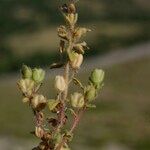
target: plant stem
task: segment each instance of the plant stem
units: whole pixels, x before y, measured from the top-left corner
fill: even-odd
[[[69,132],[72,133],[73,133],[74,130],[77,126],[84,112],[85,108],[78,110],[78,112],[74,119],[73,125],[72,126]]]

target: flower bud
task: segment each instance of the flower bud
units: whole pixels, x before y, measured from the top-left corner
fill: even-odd
[[[32,69],[29,67],[25,65],[23,65],[22,68],[21,72],[22,74],[22,78],[27,79],[31,79],[32,77]]]
[[[42,95],[38,95],[38,94],[34,96],[31,101],[31,105],[33,109],[41,111],[39,110],[41,110],[45,108],[46,104],[46,102],[47,102],[45,97]]]
[[[89,101],[93,101],[96,97],[97,92],[96,91],[95,87],[93,85],[89,85],[86,89],[86,99]]]
[[[55,77],[55,87],[58,91],[63,92],[66,88],[66,84],[65,80],[63,76],[58,75],[58,76]]]
[[[90,81],[96,86],[97,90],[102,82],[103,82],[105,74],[103,70],[99,69],[95,69],[92,73],[90,77]]]
[[[83,55],[82,54],[78,54],[78,53],[73,52],[69,54],[69,57],[71,62],[70,62],[73,69],[79,69],[81,65],[83,62]]]
[[[48,106],[50,111],[53,111],[60,102],[59,101],[54,99],[50,99],[48,102]]]
[[[42,83],[45,77],[45,71],[43,69],[39,69],[35,68],[34,70],[33,68],[33,77],[32,75],[33,80],[37,83]]]
[[[27,79],[21,79],[18,83],[18,85],[20,89],[26,96],[30,96],[32,93],[34,89],[35,85],[33,80]]]
[[[40,127],[35,127],[35,134],[38,138],[42,138],[44,135],[44,130]]]
[[[80,93],[76,93],[78,92],[74,93],[75,94],[71,95],[71,105],[76,108],[82,108],[84,105],[84,96]]]

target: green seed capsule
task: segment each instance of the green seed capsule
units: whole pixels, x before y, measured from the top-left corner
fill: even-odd
[[[95,69],[92,73],[90,77],[91,82],[95,85],[98,86],[103,82],[105,74],[103,70],[99,69]]]
[[[96,98],[96,94],[97,92],[94,86],[93,85],[89,85],[86,90],[86,98],[88,101],[92,101]]]
[[[32,77],[32,69],[29,67],[25,65],[23,65],[22,68],[21,72],[22,74],[22,78],[27,79],[31,79]]]
[[[39,69],[35,68],[34,70],[33,68],[33,77],[32,75],[33,80],[37,83],[42,83],[45,77],[45,71],[43,69]]]

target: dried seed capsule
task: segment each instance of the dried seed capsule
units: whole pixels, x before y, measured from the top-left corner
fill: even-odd
[[[59,37],[64,39],[67,40],[68,40],[68,38],[66,28],[65,26],[61,26],[57,29],[58,35]]]
[[[61,9],[63,13],[68,13],[68,5],[67,4],[63,4],[60,8]]]
[[[71,105],[76,108],[82,108],[83,107],[85,102],[84,101],[84,96],[80,93],[76,93],[78,92],[74,93],[75,94],[71,95]]]
[[[34,89],[35,85],[34,81],[29,79],[21,79],[18,83],[18,85],[20,89],[23,93],[24,94],[27,96],[30,96],[32,93]]]
[[[33,68],[33,77],[32,75],[33,80],[37,83],[42,83],[45,77],[45,71],[43,69],[39,69],[35,68],[34,70]]]
[[[64,40],[60,40],[59,52],[62,53],[65,51],[65,41]]]
[[[75,3],[70,3],[69,5],[65,4],[64,4],[59,8],[61,9],[63,13],[76,13],[76,8],[74,4]]]
[[[35,127],[35,134],[38,138],[42,138],[44,134],[44,130],[40,127]]]
[[[29,98],[25,97],[22,99],[23,103],[25,103],[29,102]]]
[[[63,76],[58,75],[58,76],[55,77],[55,87],[58,91],[63,92],[66,88],[66,84],[65,80]]]
[[[79,69],[81,65],[83,62],[83,55],[82,54],[78,54],[78,53],[73,52],[69,54],[69,57],[71,62],[70,62],[73,69]]]
[[[43,95],[38,95],[38,94],[34,96],[31,101],[31,105],[34,110],[38,110],[39,111],[45,108],[47,100],[46,99]]]
[[[22,68],[21,72],[22,74],[22,78],[27,79],[31,79],[32,77],[32,69],[29,67],[25,65],[23,65]]]
[[[72,3],[70,3],[68,7],[68,12],[70,13],[74,13],[75,15],[76,11],[76,8],[74,4]]]

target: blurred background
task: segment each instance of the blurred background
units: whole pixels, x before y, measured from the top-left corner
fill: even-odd
[[[79,25],[91,28],[93,32],[89,33],[85,40],[86,40],[91,48],[86,55],[86,59],[79,76],[84,82],[88,80],[89,71],[94,67],[103,68],[106,72],[105,85],[98,99],[96,100],[97,108],[89,111],[85,115],[76,133],[75,139],[72,144],[72,149],[85,150],[150,150],[150,60],[150,0],[82,0],[78,3],[79,19]],[[57,36],[56,27],[64,23],[61,14],[58,10],[58,6],[65,2],[60,0],[0,0],[0,150],[24,150],[31,149],[37,142],[29,132],[33,130],[32,115],[31,111],[21,102],[21,95],[17,89],[16,83],[19,77],[19,70],[23,63],[32,66],[38,66],[48,68],[53,61],[59,60],[58,49],[59,40]],[[51,96],[55,71],[48,71],[47,68],[48,78],[42,90],[49,98]]]

